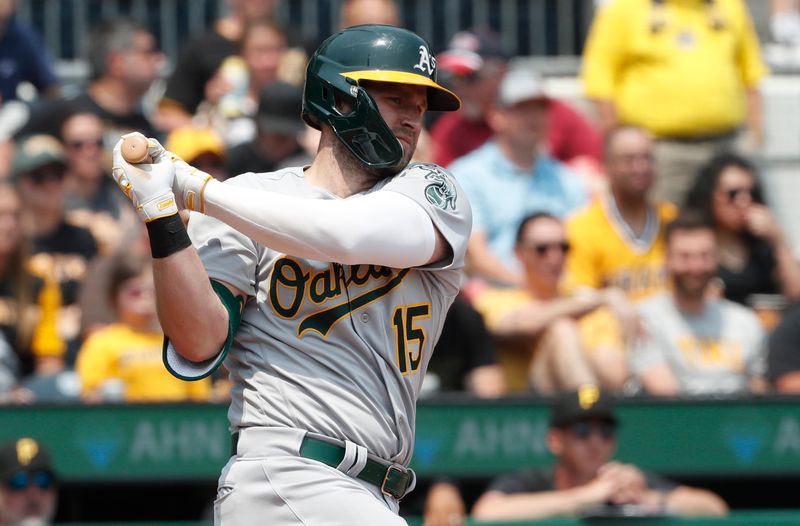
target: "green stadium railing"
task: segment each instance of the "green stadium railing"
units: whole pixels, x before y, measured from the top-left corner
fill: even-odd
[[[181,405],[0,406],[0,441],[23,435],[36,437],[51,448],[57,469],[64,481],[215,480],[229,455],[228,434],[225,405]],[[624,400],[617,405],[621,424],[617,458],[666,475],[695,476],[800,476],[800,398],[772,398],[733,400]],[[487,477],[528,466],[544,466],[552,462],[545,443],[548,414],[547,401],[540,399],[507,399],[494,401],[437,399],[422,401],[417,412],[417,435],[413,465],[420,476]]]

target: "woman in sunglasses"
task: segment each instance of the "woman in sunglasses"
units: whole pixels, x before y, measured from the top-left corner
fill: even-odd
[[[124,234],[136,226],[135,217],[110,176],[110,160],[104,155],[103,140],[104,125],[100,117],[90,112],[79,111],[68,117],[62,126],[61,137],[64,146],[66,169],[64,179],[64,206],[69,223],[88,229],[96,240],[100,254],[110,254],[123,240]]]
[[[685,207],[703,215],[714,225],[718,239],[720,262],[718,273],[725,298],[746,305],[749,296],[756,294],[782,294],[790,303],[800,299],[800,267],[778,221],[765,203],[762,189],[753,164],[746,159],[734,153],[721,153],[710,160],[701,170],[693,188],[687,196]]]

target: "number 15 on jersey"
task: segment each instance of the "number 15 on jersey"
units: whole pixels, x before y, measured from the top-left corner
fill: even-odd
[[[392,317],[392,326],[395,336],[396,361],[400,372],[404,375],[417,373],[422,356],[426,335],[424,327],[419,325],[420,321],[430,316],[430,302],[412,305],[398,306],[395,310]]]

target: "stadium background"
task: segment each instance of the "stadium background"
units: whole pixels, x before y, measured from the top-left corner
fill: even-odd
[[[215,492],[216,477],[227,455],[227,425],[224,405],[112,406],[58,406],[0,407],[0,440],[24,434],[37,436],[51,447],[62,479],[58,522],[202,521]],[[683,481],[715,489],[733,506],[734,515],[707,524],[800,524],[800,399],[771,397],[757,399],[664,401],[641,399],[622,402],[619,457]],[[551,460],[544,445],[547,411],[544,399],[518,398],[489,402],[456,397],[440,397],[420,402],[415,466],[422,477],[419,487],[404,503],[404,516],[419,516],[427,484],[437,476],[458,478],[468,502],[474,500],[491,476],[524,465],[546,464]],[[576,77],[582,46],[594,7],[593,0],[400,0],[404,24],[427,38],[438,52],[453,33],[465,27],[488,25],[499,31],[509,52],[533,63],[547,75],[549,92],[584,107]],[[202,30],[224,10],[224,0],[18,0],[17,18],[39,30],[66,86],[80,86],[86,75],[82,44],[87,28],[100,19],[126,14],[147,22],[168,59],[173,60],[184,37]],[[773,73],[763,84],[767,140],[761,163],[770,200],[795,247],[800,247],[800,208],[794,205],[800,196],[800,64],[784,61],[766,39],[769,1],[752,0],[748,3]],[[293,0],[282,4],[278,18],[299,28],[312,45],[328,35],[337,23],[339,0]],[[156,101],[160,95],[156,86],[150,100]],[[774,511],[753,516],[754,509]],[[699,520],[682,520],[688,524],[707,523]],[[571,524],[575,521],[550,521],[554,524]]]

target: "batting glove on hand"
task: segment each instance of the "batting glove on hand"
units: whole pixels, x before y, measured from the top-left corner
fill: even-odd
[[[140,217],[144,222],[148,222],[177,213],[178,209],[172,187],[175,176],[175,167],[168,154],[158,142],[153,139],[148,139],[148,153],[153,160],[153,164],[140,164],[132,165],[123,159],[121,147],[123,140],[129,136],[142,134],[132,133],[123,136],[114,147],[112,156],[113,162],[112,175],[118,185],[123,192],[131,201]]]
[[[175,177],[173,185],[173,191],[179,202],[179,207],[203,213],[205,212],[204,193],[206,186],[214,177],[190,165],[174,154],[170,154],[172,158],[175,168]]]

